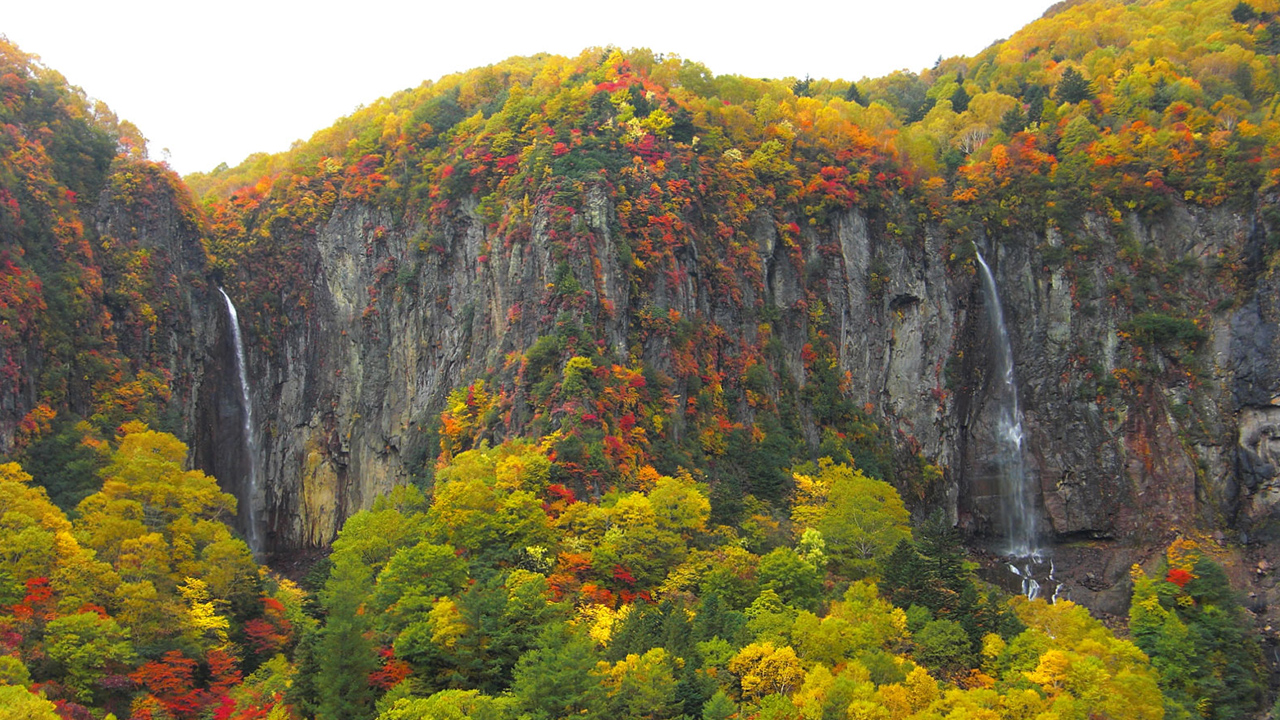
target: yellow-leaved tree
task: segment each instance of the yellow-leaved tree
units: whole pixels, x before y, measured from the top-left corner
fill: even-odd
[[[225,524],[235,514],[236,498],[221,491],[215,479],[198,470],[186,470],[187,446],[172,435],[151,430],[141,423],[131,422],[122,426],[123,435],[103,472],[103,488],[80,503],[73,527],[78,542],[91,549],[120,576],[110,609],[130,629],[138,646],[185,645],[198,652],[225,643],[225,635],[215,631],[221,623],[213,609],[237,600],[254,601],[260,593],[257,567],[248,548]]]
[[[770,642],[749,644],[737,653],[729,663],[729,670],[738,677],[743,700],[756,700],[770,694],[789,694],[800,687],[805,678],[805,673],[793,648],[786,646],[779,647]]]
[[[114,591],[120,579],[110,566],[95,559],[94,553],[81,546],[73,534],[71,524],[61,510],[51,502],[45,489],[32,485],[32,477],[15,463],[0,464],[0,593],[10,605],[21,599],[25,582],[41,578],[47,579],[62,612],[72,612],[90,602],[99,602]]]

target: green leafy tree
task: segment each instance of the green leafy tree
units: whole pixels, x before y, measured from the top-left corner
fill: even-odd
[[[457,555],[453,547],[424,541],[412,546],[398,549],[377,577],[376,587],[370,600],[370,609],[376,614],[378,626],[396,633],[410,622],[429,610],[437,598],[454,593],[462,588],[467,579],[467,563]]]
[[[60,720],[61,716],[57,712],[56,706],[41,695],[33,692],[20,685],[0,685],[0,720]]]
[[[515,667],[520,657],[533,648],[546,626],[563,619],[563,607],[550,601],[550,591],[545,576],[518,569],[506,575],[495,575],[485,581],[473,583],[455,599],[443,598],[436,603],[426,619],[412,623],[394,641],[396,656],[408,661],[420,676],[429,680],[433,688],[476,688],[488,694],[498,694],[510,685]]]
[[[506,697],[491,697],[480,693],[476,690],[444,690],[425,698],[401,698],[377,716],[378,720],[505,720],[515,717],[513,699]]]
[[[1134,587],[1130,612],[1130,627],[1136,644],[1151,657],[1153,665],[1161,671],[1161,687],[1171,700],[1187,710],[1208,718],[1229,719],[1249,717],[1262,707],[1261,652],[1244,612],[1221,567],[1207,557],[1193,551],[1185,559],[1179,558],[1162,581],[1151,578],[1135,567],[1133,571]]]
[[[663,720],[678,715],[682,707],[677,693],[678,683],[674,670],[673,660],[665,648],[656,647],[640,655],[631,654],[611,665],[603,663],[598,666],[595,672],[605,693],[605,717],[621,717],[651,720]]]
[[[913,636],[915,648],[914,655],[922,664],[952,676],[974,666],[974,659],[970,637],[963,626],[953,620],[932,620]]]
[[[331,560],[335,565],[347,558],[364,564],[375,577],[400,549],[415,545],[421,541],[427,529],[427,502],[420,490],[412,485],[396,487],[389,495],[377,499],[370,510],[357,513],[346,520],[338,537],[334,542]]]
[[[702,720],[729,720],[737,714],[738,710],[736,705],[723,690],[717,690],[713,696],[707,701],[702,710]]]
[[[821,577],[815,567],[801,560],[791,548],[777,548],[761,558],[757,571],[758,580],[762,589],[770,589],[778,593],[783,602],[798,608],[817,610],[822,588]]]
[[[518,443],[513,445],[472,450],[459,454],[449,466],[439,471],[433,499],[427,517],[427,535],[438,543],[451,545],[464,553],[472,563],[474,573],[515,561],[531,546],[551,547],[553,538],[548,520],[535,493],[546,479],[545,457],[536,449]],[[531,456],[526,464],[511,456],[524,454]]]
[[[811,527],[820,531],[825,541],[830,569],[841,576],[855,579],[874,574],[878,569],[880,560],[890,554],[900,541],[910,538],[909,515],[897,491],[888,483],[868,477],[858,470],[825,459],[819,462],[816,474],[796,473],[797,499],[792,511],[792,520],[798,532]]]
[[[73,692],[80,703],[93,703],[97,683],[108,671],[120,671],[135,659],[135,652],[129,638],[129,632],[112,619],[103,617],[94,612],[84,612],[53,619],[46,628],[45,645],[49,658],[59,664],[58,675]]]

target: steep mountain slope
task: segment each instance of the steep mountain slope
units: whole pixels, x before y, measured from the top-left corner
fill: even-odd
[[[177,194],[161,205],[132,198],[133,180],[103,181],[109,152],[81,195],[101,193],[86,247],[162,247],[181,272],[208,273],[185,294],[155,291],[191,323],[160,317],[129,342],[103,334],[103,345],[131,360],[130,372],[167,367],[196,462],[237,490],[246,466],[224,312],[207,297],[214,278],[226,285],[244,320],[267,487],[264,508],[270,547],[281,550],[328,544],[345,518],[400,482],[429,482],[437,458],[516,435],[549,436],[555,479],[583,497],[637,484],[648,464],[665,473],[691,467],[711,483],[714,520],[766,527],[784,515],[793,461],[831,455],[893,482],[916,511],[940,506],[969,534],[998,544],[998,504],[993,496],[991,345],[973,261],[976,242],[994,267],[1010,324],[1042,522],[1078,598],[1114,612],[1123,608],[1129,567],[1178,533],[1217,534],[1244,554],[1274,555],[1276,456],[1271,446],[1280,382],[1274,257],[1277,7],[1214,1],[1068,4],[973,58],[950,58],[927,72],[860,81],[769,81],[714,75],[700,64],[641,51],[588,50],[578,57],[514,58],[377,101],[289,152],[187,179],[203,198],[204,248],[193,246],[199,221]],[[35,361],[18,359],[13,428],[48,385]],[[80,391],[65,407],[88,417],[93,393]],[[152,351],[159,328],[172,328],[163,353]],[[42,73],[23,60],[19,80]],[[84,122],[113,138],[111,123]]]
[[[61,76],[0,38],[0,362],[0,454],[21,456],[29,469],[65,510],[98,488],[93,468],[104,460],[92,449],[127,419],[139,419],[186,434],[194,433],[195,392],[206,354],[200,338],[218,338],[204,316],[206,259],[202,244],[203,222],[188,190],[174,173],[142,158],[144,141],[132,125],[118,121],[102,103],[91,104],[81,91],[68,87]]]
[[[1273,198],[1276,77],[1269,6],[1243,11],[1225,2],[1092,3],[1062,8],[974,58],[953,58],[918,76],[904,73],[860,83],[762,81],[714,75],[695,63],[638,52],[589,51],[576,58],[517,58],[380,100],[286,155],[254,158],[241,167],[190,179],[207,197],[212,253],[251,316],[254,373],[267,426],[272,528],[280,547],[325,543],[345,515],[398,482],[429,474],[439,437],[446,453],[515,434],[559,432],[553,447],[566,484],[590,493],[627,481],[644,464],[699,467],[717,489],[721,517],[741,519],[743,494],[770,501],[786,497],[791,457],[842,455],[895,482],[918,508],[941,503],[971,533],[995,534],[986,325],[972,261],[975,241],[992,260],[1006,299],[1044,523],[1083,569],[1074,582],[1083,596],[1124,583],[1129,563],[1178,532],[1232,530],[1232,539],[1264,540],[1272,523],[1269,434],[1275,385],[1269,227]],[[206,446],[208,463],[229,453]]]
[[[1275,7],[1210,2],[1065,3],[1008,41],[925,72],[850,83],[715,77],[696,63],[613,49],[508,60],[381,100],[289,152],[191,178],[200,203],[166,167],[142,160],[138,134],[31,58],[0,44],[0,307],[0,454],[0,481],[0,697],[37,717],[397,718],[411,716],[761,717],[1026,715],[1238,718],[1267,707],[1263,640],[1274,648],[1279,357]],[[989,578],[1007,580],[997,454],[1003,379],[977,262],[979,247],[999,286],[1021,398],[1035,518],[1062,592],[1102,613],[1128,613],[1128,642],[1071,602],[1011,601],[976,577],[970,558],[984,559]],[[281,563],[325,547],[303,590],[256,566],[254,549],[227,530],[235,507],[237,527]],[[241,328],[249,362],[245,389],[236,352]],[[181,432],[189,446],[132,419]]]

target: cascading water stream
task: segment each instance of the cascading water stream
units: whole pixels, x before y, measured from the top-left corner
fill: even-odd
[[[248,545],[255,556],[259,556],[262,550],[258,517],[258,508],[260,497],[259,466],[257,439],[253,418],[252,406],[243,341],[237,311],[231,299],[223,289],[218,288],[224,299],[231,323],[232,337],[235,348],[235,363],[239,384],[242,412],[244,450],[248,463],[248,473],[245,492],[240,502],[247,504],[247,527],[246,532]]]
[[[1006,551],[1014,559],[1008,566],[1021,581],[1023,595],[1033,599],[1040,596],[1043,586],[1036,578],[1036,566],[1045,564],[1038,539],[1035,491],[1024,460],[1024,435],[1021,411],[1014,370],[1012,348],[994,276],[981,253],[977,250],[977,258],[982,277],[983,291],[991,326],[992,344],[995,356],[997,416],[995,429],[1002,523],[1008,545]],[[1047,580],[1054,584],[1053,600],[1057,600],[1061,587],[1055,576],[1055,567],[1050,559]]]
[[[991,326],[996,365],[996,398],[998,405],[996,424],[997,458],[1001,496],[1002,519],[1010,555],[1027,558],[1037,553],[1036,520],[1023,454],[1024,437],[1021,412],[1015,377],[1011,345],[996,284],[992,273],[979,250],[977,258],[982,275],[984,294]]]

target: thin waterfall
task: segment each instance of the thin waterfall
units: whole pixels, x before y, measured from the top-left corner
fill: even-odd
[[[1033,489],[1024,459],[1024,434],[1010,341],[996,284],[992,272],[979,251],[977,257],[982,275],[985,302],[988,308],[996,365],[996,399],[998,403],[996,434],[1002,521],[1010,555],[1020,558],[1038,558],[1040,551],[1037,535],[1037,520]],[[1018,575],[1034,584],[1029,572],[1019,571]],[[1038,594],[1038,586],[1027,588],[1027,595]]]
[[[231,324],[235,353],[235,362],[239,385],[242,410],[244,449],[248,464],[247,486],[240,501],[247,505],[247,541],[250,549],[256,557],[262,552],[258,516],[258,504],[260,493],[258,444],[255,429],[244,347],[237,311],[232,301],[225,291],[220,286],[219,291],[224,298]]]

